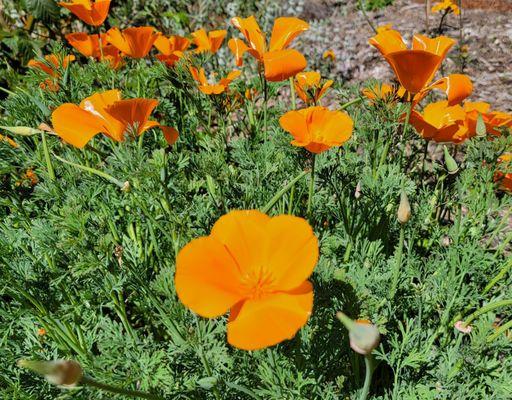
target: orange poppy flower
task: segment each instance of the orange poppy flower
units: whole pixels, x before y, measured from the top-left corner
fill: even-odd
[[[485,125],[487,134],[497,136],[501,136],[500,128],[512,128],[512,114],[496,111],[490,112],[490,104],[483,102],[464,102],[464,109],[466,112],[466,123],[469,130],[473,135],[476,135],[476,129],[478,117],[480,114]]]
[[[381,33],[386,31],[393,30],[393,25],[392,23],[388,23],[388,24],[381,25],[376,28],[377,34]]]
[[[18,148],[19,146],[14,140],[8,137],[1,134],[0,135],[0,142],[5,142],[10,145],[10,146],[14,148]]]
[[[512,172],[508,172],[512,170],[512,153],[503,153],[498,160],[498,164],[500,164],[504,167],[505,171],[498,170],[495,174],[494,177],[495,182],[498,182],[500,189],[507,192],[512,193]]]
[[[448,142],[458,144],[473,136],[469,131],[465,125],[466,114],[464,110],[460,105],[450,106],[447,101],[440,101],[434,103],[428,104],[425,108],[422,114],[413,110],[411,114],[410,123],[414,126],[416,130],[424,139],[431,140],[440,143],[446,143]]]
[[[97,133],[104,133],[112,139],[119,142],[124,141],[126,134],[137,136],[149,129],[155,127],[161,127],[158,122],[149,120],[151,113],[158,104],[158,100],[150,99],[134,99],[122,100],[120,90],[112,90],[104,92],[97,93],[85,99],[78,105],[67,103],[60,106],[52,112],[53,131],[66,142],[82,149]],[[163,129],[165,135],[167,129]],[[80,124],[75,123],[79,120]]]
[[[154,46],[161,52],[156,57],[170,67],[174,66],[177,61],[181,59],[184,55],[184,51],[186,51],[191,44],[190,40],[184,37],[177,35],[173,35],[168,38],[162,35],[156,39]]]
[[[72,33],[65,36],[69,44],[79,52],[86,57],[92,57],[98,60],[107,60],[112,68],[117,69],[120,65],[122,61],[121,55],[118,49],[107,43],[106,35],[101,33],[101,51],[100,48],[100,37],[96,34],[89,35],[83,32]]]
[[[44,56],[44,61],[35,60],[33,59],[28,62],[28,67],[42,70],[48,75],[52,77],[56,78],[60,76],[60,71],[67,68],[70,62],[75,61],[75,56],[71,55],[61,57],[54,54]]]
[[[209,236],[199,238],[192,241],[179,252],[176,263],[175,285],[178,296],[182,303],[196,313],[207,318],[218,317],[231,310],[227,326],[227,339],[230,344],[243,350],[258,350],[292,338],[310,317],[313,303],[313,288],[308,280],[318,260],[318,241],[306,220],[288,215],[270,217],[256,210],[244,211],[232,211],[222,217],[215,223]]]
[[[349,140],[352,134],[353,128],[353,122],[349,115],[341,111],[332,111],[324,107],[317,106],[307,108],[295,111],[291,111],[283,115],[279,121],[282,128],[294,137],[292,144],[299,147],[304,147],[309,151],[316,154],[327,150],[332,147],[339,146]]]
[[[111,0],[95,0],[94,2],[90,0],[73,0],[68,2],[58,2],[60,6],[64,7],[80,19],[87,24],[94,26],[99,26],[103,24],[108,14]]]
[[[227,30],[217,30],[211,31],[207,33],[204,29],[200,29],[190,34],[193,38],[194,44],[198,47],[193,51],[197,53],[207,52],[216,53],[220,48],[227,34]]]
[[[229,73],[226,77],[222,79],[217,83],[210,83],[206,77],[205,72],[203,68],[198,69],[194,67],[188,67],[192,75],[193,79],[199,83],[198,87],[200,91],[207,95],[218,94],[224,93],[228,88],[231,82],[237,78],[242,72],[238,70],[234,70]]]
[[[321,76],[319,72],[313,71],[305,72],[298,73],[295,77],[294,82],[294,86],[298,95],[304,102],[308,103],[312,103],[316,104],[324,95],[328,89],[332,86],[333,82],[332,80],[328,80],[321,84]]]
[[[331,49],[324,51],[322,58],[323,56],[323,59],[327,59],[328,57],[332,62],[336,61],[336,56],[333,50]]]
[[[400,83],[405,89],[414,94],[418,93],[428,85],[432,80],[451,47],[455,44],[454,40],[444,36],[431,39],[425,36],[417,34],[413,37],[412,49],[408,49],[400,33],[394,30],[386,30],[369,39],[369,43],[378,49],[388,62],[393,69]]]
[[[160,35],[160,33],[154,31],[152,27],[145,26],[147,27],[135,27],[127,28],[121,31],[117,28],[111,28],[106,34],[107,41],[114,46],[124,54],[133,58],[143,58],[147,56],[156,40]]]
[[[431,10],[433,13],[442,12],[440,11],[447,12],[453,12],[454,15],[458,15],[460,14],[460,10],[457,4],[452,0],[444,0],[438,2],[432,6]]]
[[[307,64],[306,60],[302,54],[296,50],[287,48],[291,42],[301,33],[310,27],[306,22],[294,17],[283,17],[277,18],[274,24],[269,46],[267,46],[265,34],[261,30],[254,16],[246,18],[235,17],[230,22],[242,33],[247,42],[239,39],[232,39],[227,43],[230,49],[235,56],[237,65],[241,67],[243,55],[247,52],[257,59],[264,70],[265,78],[269,81],[281,81],[293,76],[300,72],[305,68]]]
[[[381,100],[385,102],[395,99],[396,96],[401,97],[405,94],[406,90],[402,87],[397,88],[395,86],[383,83],[378,83],[371,87],[365,88],[361,91],[363,95],[373,102],[377,100]]]

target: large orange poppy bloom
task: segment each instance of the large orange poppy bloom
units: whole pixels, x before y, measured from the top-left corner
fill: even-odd
[[[464,102],[464,109],[466,112],[466,123],[469,130],[473,135],[476,135],[476,129],[478,116],[481,115],[486,128],[487,135],[488,134],[496,136],[501,136],[500,128],[506,128],[504,127],[512,128],[512,114],[496,111],[490,111],[490,104],[485,102]]]
[[[66,142],[78,148],[83,148],[96,134],[103,133],[118,142],[124,141],[126,135],[137,136],[151,128],[161,126],[158,122],[149,120],[151,113],[158,104],[158,100],[141,98],[122,100],[120,90],[110,90],[105,92],[97,93],[85,99],[78,105],[70,103],[63,104],[53,111],[51,118],[54,132]],[[167,128],[163,127],[166,138],[172,134]]]
[[[178,35],[173,35],[168,38],[162,35],[155,40],[154,46],[161,52],[156,57],[170,67],[174,66],[176,62],[184,56],[184,52],[187,50],[191,43],[189,39]]]
[[[227,34],[227,30],[216,30],[207,32],[203,29],[199,29],[191,34],[193,38],[194,44],[198,47],[193,51],[197,53],[207,52],[216,53],[220,48]]]
[[[55,78],[60,76],[61,69],[65,69],[68,67],[69,63],[75,60],[75,55],[68,55],[63,57],[53,54],[44,56],[44,61],[37,60],[33,59],[28,62],[28,67],[42,70],[48,75]]]
[[[328,80],[321,84],[321,76],[319,72],[315,71],[310,71],[308,72],[301,72],[296,75],[294,81],[294,86],[298,96],[306,103],[312,103],[316,104],[324,95],[328,89],[332,86],[333,82],[332,80]]]
[[[122,31],[115,27],[110,29],[106,34],[107,41],[114,46],[124,54],[133,58],[143,58],[147,56],[156,40],[161,35],[151,27],[147,26],[145,27],[135,27],[127,28]]]
[[[300,72],[305,68],[307,64],[306,60],[302,54],[296,50],[287,48],[291,42],[301,33],[310,27],[306,22],[294,17],[281,17],[276,19],[273,29],[269,45],[267,46],[265,34],[261,30],[254,16],[246,18],[235,17],[230,22],[242,33],[247,42],[239,39],[232,39],[227,43],[230,49],[235,56],[237,65],[241,67],[243,55],[247,52],[257,59],[259,63],[263,66],[265,77],[268,81],[281,81],[293,76]]]
[[[205,72],[203,68],[198,69],[194,67],[188,67],[191,73],[194,80],[198,82],[198,86],[199,90],[205,94],[209,95],[216,94],[220,94],[225,92],[232,81],[236,79],[242,72],[238,70],[234,70],[229,73],[226,77],[222,79],[217,83],[210,83],[206,77]]]
[[[349,115],[341,111],[332,111],[324,107],[319,106],[316,106],[296,111],[291,111],[283,115],[279,121],[282,128],[294,137],[292,144],[299,147],[304,147],[309,151],[313,153],[320,153],[333,147],[341,145],[350,139],[353,129],[353,122]]]
[[[122,61],[121,54],[117,48],[107,43],[106,36],[105,34],[101,34],[101,51],[100,48],[100,36],[96,34],[89,35],[83,31],[78,33],[72,33],[65,36],[69,44],[79,52],[86,57],[92,57],[98,60],[104,60],[108,61],[111,67],[115,69],[119,67]]]
[[[89,0],[73,0],[66,2],[58,2],[60,6],[64,7],[87,24],[94,26],[99,26],[103,24],[108,15],[111,0],[97,0],[93,1]]]
[[[440,101],[434,103],[428,104],[424,109],[422,114],[416,111],[412,111],[410,121],[417,131],[424,139],[431,140],[440,143],[453,143],[458,144],[473,136],[469,131],[465,125],[466,114],[463,108],[459,105],[450,106],[447,101]]]
[[[455,44],[455,40],[442,36],[433,39],[418,34],[414,35],[413,40],[412,49],[408,49],[400,33],[394,30],[387,30],[377,34],[369,40],[369,43],[378,49],[388,62],[393,69],[399,82],[405,89],[414,94],[418,93],[428,85],[432,80],[451,47]]]
[[[500,170],[496,171],[494,177],[495,181],[499,183],[499,188],[504,191],[512,193],[512,172],[508,172],[512,170],[512,153],[503,153],[498,160],[498,164],[502,166],[505,171]]]
[[[272,218],[256,210],[244,211],[233,211],[223,216],[215,223],[209,236],[199,238],[192,241],[179,252],[176,263],[175,285],[178,296],[182,303],[196,313],[207,318],[218,317],[231,310],[227,326],[227,339],[230,344],[243,350],[256,350],[271,346],[287,339],[291,339],[310,317],[313,303],[313,288],[308,280],[318,260],[318,241],[306,220],[291,215],[283,215]]]

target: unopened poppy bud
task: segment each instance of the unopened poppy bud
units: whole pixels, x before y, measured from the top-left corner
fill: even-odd
[[[73,387],[79,384],[83,376],[83,371],[79,363],[75,361],[69,360],[43,361],[20,360],[16,363],[20,367],[28,369],[40,375],[44,376],[47,381],[55,385],[67,387]]]
[[[459,168],[454,158],[450,155],[448,150],[446,146],[444,146],[444,153],[445,163],[447,170],[449,174],[455,174],[458,172]]]
[[[129,181],[125,181],[127,182],[124,182],[123,187],[122,185],[121,191],[126,192],[126,193],[130,192],[131,188],[131,185]]]
[[[355,198],[358,199],[361,197],[361,182],[359,181],[356,186],[355,192],[354,195]]]
[[[380,334],[377,327],[366,320],[358,320],[354,321],[349,318],[342,312],[338,312],[337,315],[338,319],[342,322],[349,332],[350,345],[353,350],[362,355],[368,355],[380,344]]]
[[[398,221],[402,224],[406,224],[409,220],[411,217],[411,209],[407,194],[403,190],[401,193],[399,207],[397,213],[397,217]]]
[[[0,126],[0,128],[12,133],[23,136],[30,136],[41,133],[41,130],[35,129],[30,127],[22,126],[11,127],[9,126]]]
[[[476,125],[476,134],[481,137],[486,136],[486,126],[481,113],[479,113],[477,118]]]

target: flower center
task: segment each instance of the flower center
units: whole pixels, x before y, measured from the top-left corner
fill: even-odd
[[[242,284],[244,291],[249,298],[254,299],[260,299],[265,296],[275,291],[274,278],[271,273],[263,267],[259,267],[251,271],[246,272],[242,277]]]

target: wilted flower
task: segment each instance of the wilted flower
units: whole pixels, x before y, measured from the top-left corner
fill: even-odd
[[[265,34],[261,30],[254,16],[246,18],[235,17],[230,22],[244,35],[246,42],[239,39],[232,39],[227,43],[230,49],[236,58],[236,62],[238,66],[242,66],[242,57],[247,52],[257,59],[264,70],[265,78],[269,81],[281,81],[293,76],[304,69],[307,64],[306,60],[302,54],[296,50],[287,48],[291,42],[301,33],[310,27],[306,22],[294,17],[281,17],[276,19],[274,25],[269,45],[267,46]]]
[[[460,10],[457,4],[452,0],[444,0],[436,3],[432,6],[431,11],[434,13],[440,12],[442,11],[447,12],[451,12],[456,15],[460,15]]]
[[[220,48],[227,34],[227,30],[216,30],[207,32],[203,29],[199,29],[191,34],[193,38],[194,44],[197,46],[194,52],[199,53],[205,52],[216,53]]]
[[[75,361],[69,360],[43,361],[20,360],[16,363],[20,367],[28,369],[40,375],[44,376],[47,381],[55,385],[71,388],[77,386],[83,378],[83,371],[79,363]]]
[[[447,101],[438,101],[440,102],[430,103],[424,109],[422,114],[414,110],[411,114],[410,123],[414,126],[417,132],[425,139],[437,142],[452,143],[458,144],[473,136],[466,126],[466,113],[460,105],[449,106]]]
[[[310,317],[313,304],[313,287],[308,280],[318,260],[318,241],[306,219],[288,215],[270,217],[256,210],[244,211],[232,211],[222,217],[215,223],[209,236],[198,238],[187,244],[178,254],[176,264],[175,285],[178,296],[183,304],[199,315],[208,318],[218,317],[230,310],[227,328],[227,339],[230,344],[243,350],[256,350],[271,346],[287,339],[291,339]]]
[[[87,24],[94,26],[99,26],[103,24],[108,15],[111,0],[73,0],[66,2],[58,2],[60,6],[64,7],[80,19]]]
[[[238,70],[234,70],[229,73],[226,77],[222,79],[217,83],[210,83],[206,77],[205,72],[203,68],[198,69],[194,67],[188,67],[191,73],[193,78],[199,83],[198,87],[200,91],[207,95],[216,94],[220,94],[225,92],[232,81],[236,79],[242,73]]]
[[[291,111],[283,115],[279,121],[281,127],[295,138],[291,143],[295,146],[304,147],[312,153],[320,153],[333,147],[342,145],[351,138],[353,127],[353,122],[349,115],[341,111],[332,111],[324,107],[317,106],[307,108],[295,111]]]
[[[124,54],[133,58],[143,58],[147,56],[156,40],[161,34],[155,31],[154,28],[147,26],[143,27],[133,27],[127,28],[122,31],[115,27],[106,32],[106,40]]]
[[[158,105],[158,101],[154,99],[145,99],[141,98],[121,100],[121,93],[118,89],[97,93],[85,99],[78,105],[67,103],[60,106],[52,112],[52,118],[53,128],[56,134],[66,142],[82,149],[97,133],[104,133],[112,139],[119,142],[124,140],[127,133],[133,136],[138,136],[150,128],[159,127],[167,134],[166,138],[176,136],[174,128],[161,126],[158,122],[149,120],[152,111]],[[80,123],[76,124],[78,119]]]
[[[466,334],[471,332],[472,330],[472,329],[471,325],[465,325],[463,321],[457,321],[454,325],[455,329],[456,329],[461,332]]]
[[[19,146],[15,141],[7,136],[0,134],[0,142],[4,142],[8,143],[11,147],[16,148],[20,147]]]
[[[324,95],[328,89],[332,86],[333,82],[332,80],[328,80],[321,84],[321,76],[319,72],[313,71],[307,72],[301,72],[296,75],[294,79],[294,86],[298,95],[302,100],[308,104],[310,103],[317,104]]]

